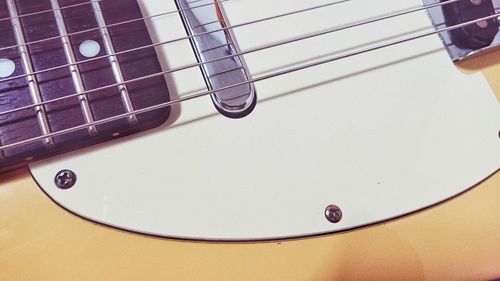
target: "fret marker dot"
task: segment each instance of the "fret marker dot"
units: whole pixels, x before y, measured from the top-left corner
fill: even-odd
[[[101,48],[98,42],[97,42],[93,40],[85,40],[80,44],[79,49],[80,53],[85,57],[90,58],[97,56],[100,52]]]
[[[5,78],[11,76],[15,71],[16,66],[14,62],[12,60],[8,59],[0,59],[0,78]]]

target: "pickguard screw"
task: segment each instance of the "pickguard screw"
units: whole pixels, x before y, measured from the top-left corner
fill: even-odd
[[[343,214],[341,209],[338,206],[334,205],[329,205],[325,210],[325,215],[328,221],[329,221],[332,223],[339,223],[342,219]]]
[[[56,174],[54,181],[56,186],[61,189],[68,189],[72,188],[75,184],[77,180],[76,174],[72,171],[67,169],[61,171]]]

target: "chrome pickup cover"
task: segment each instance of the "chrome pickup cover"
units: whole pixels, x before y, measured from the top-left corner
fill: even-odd
[[[239,50],[233,37],[231,29],[227,27],[225,16],[222,8],[219,3],[211,0],[191,1],[183,0],[175,0],[179,9],[188,35],[191,36],[191,43],[198,61],[202,64],[201,69],[208,88],[209,90],[224,89],[213,94],[212,99],[217,109],[224,115],[231,118],[240,118],[245,116],[253,110],[256,102],[256,95],[252,84],[246,84],[235,87],[227,88],[233,85],[242,83],[249,79],[246,68],[241,56],[238,55]]]
[[[500,44],[499,28],[499,23],[497,18],[445,32],[439,34],[452,60],[458,61],[469,57],[492,49],[496,47]],[[463,0],[461,1],[453,2],[429,9],[428,13],[435,28],[440,29],[454,26],[463,23],[490,16],[500,12],[500,0]],[[426,0],[422,0],[423,5],[431,5],[436,3],[446,1]]]

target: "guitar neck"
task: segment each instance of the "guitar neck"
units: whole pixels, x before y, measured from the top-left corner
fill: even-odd
[[[27,1],[1,0],[0,5],[0,28],[2,36],[0,40],[0,58],[5,64],[15,65],[13,72],[4,74],[0,81],[0,168],[21,162],[57,154],[63,151],[104,141],[114,137],[143,130],[161,124],[169,114],[167,109],[137,116],[132,114],[127,118],[99,126],[91,125],[96,121],[167,101],[168,91],[163,77],[157,77],[98,90],[97,89],[161,71],[154,48],[150,47],[127,53],[119,54],[124,51],[151,45],[152,41],[136,0],[104,1],[59,0]],[[53,137],[52,133],[83,125],[82,130]],[[31,139],[41,137],[39,141],[27,142]]]

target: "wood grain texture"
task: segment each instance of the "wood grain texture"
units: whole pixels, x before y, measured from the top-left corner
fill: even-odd
[[[38,159],[111,139],[113,134],[118,132],[124,135],[134,133],[157,126],[165,121],[169,114],[169,108],[140,115],[138,124],[132,127],[125,119],[98,126],[99,137],[90,137],[85,129],[55,138],[56,145],[54,149],[47,149],[40,141],[31,144],[4,150],[6,160],[0,162],[0,169],[23,161],[27,157]],[[36,119],[34,110],[25,110],[16,113],[0,116],[0,145],[6,145],[40,136],[41,132]],[[45,106],[48,120],[52,133],[85,124],[82,111],[77,96]],[[169,101],[168,89],[162,76],[127,84],[134,109],[139,109]],[[146,48],[131,53],[119,55],[118,59],[125,80],[137,78],[162,71],[154,48]],[[152,43],[143,20],[139,20],[109,28],[114,47],[117,52],[148,45]],[[40,91],[44,102],[76,93],[68,66],[56,70],[36,75],[40,86]],[[39,71],[68,64],[61,41],[57,39],[31,44],[28,49],[35,71]],[[90,107],[95,121],[126,113],[118,88],[116,87],[89,94]],[[27,43],[59,36],[54,13],[43,13],[20,18]],[[33,104],[25,77],[0,83],[0,112]],[[109,60],[106,58],[78,65],[85,89],[90,90],[116,83]],[[108,25],[143,17],[136,0],[101,1],[103,13]],[[69,33],[74,33],[98,27],[91,4],[61,10]],[[69,36],[78,62],[88,59],[79,53],[79,45],[85,40],[96,40],[103,47],[103,40],[99,30]],[[16,4],[20,16],[27,14],[51,9],[50,1],[17,0]],[[13,31],[10,21],[0,21],[0,48],[16,45]],[[16,64],[15,76],[24,74],[17,49],[13,48],[0,51],[0,58],[11,58]],[[61,7],[89,2],[85,0],[59,0]],[[0,0],[0,18],[9,17],[5,0]],[[102,47],[98,56],[106,55],[106,48]]]
[[[499,172],[467,193],[433,208],[391,222],[340,234],[308,239],[268,243],[225,244],[215,243],[193,243],[146,237],[112,229],[88,222],[65,211],[51,201],[36,185],[26,169],[0,176],[0,280],[232,280],[444,280],[492,280],[500,277],[500,178]],[[496,55],[485,63],[463,68],[477,72],[482,67],[500,102],[500,67],[493,64],[500,56]]]
[[[428,210],[387,223],[340,234],[302,240],[262,243],[227,244],[223,243],[195,243],[153,238],[124,232],[98,225],[71,215],[48,199],[28,175],[27,171],[23,170],[0,178],[0,209],[2,224],[0,235],[0,280],[221,280],[418,280],[490,280],[500,277],[500,203],[500,176],[498,172],[474,189],[452,200]]]

